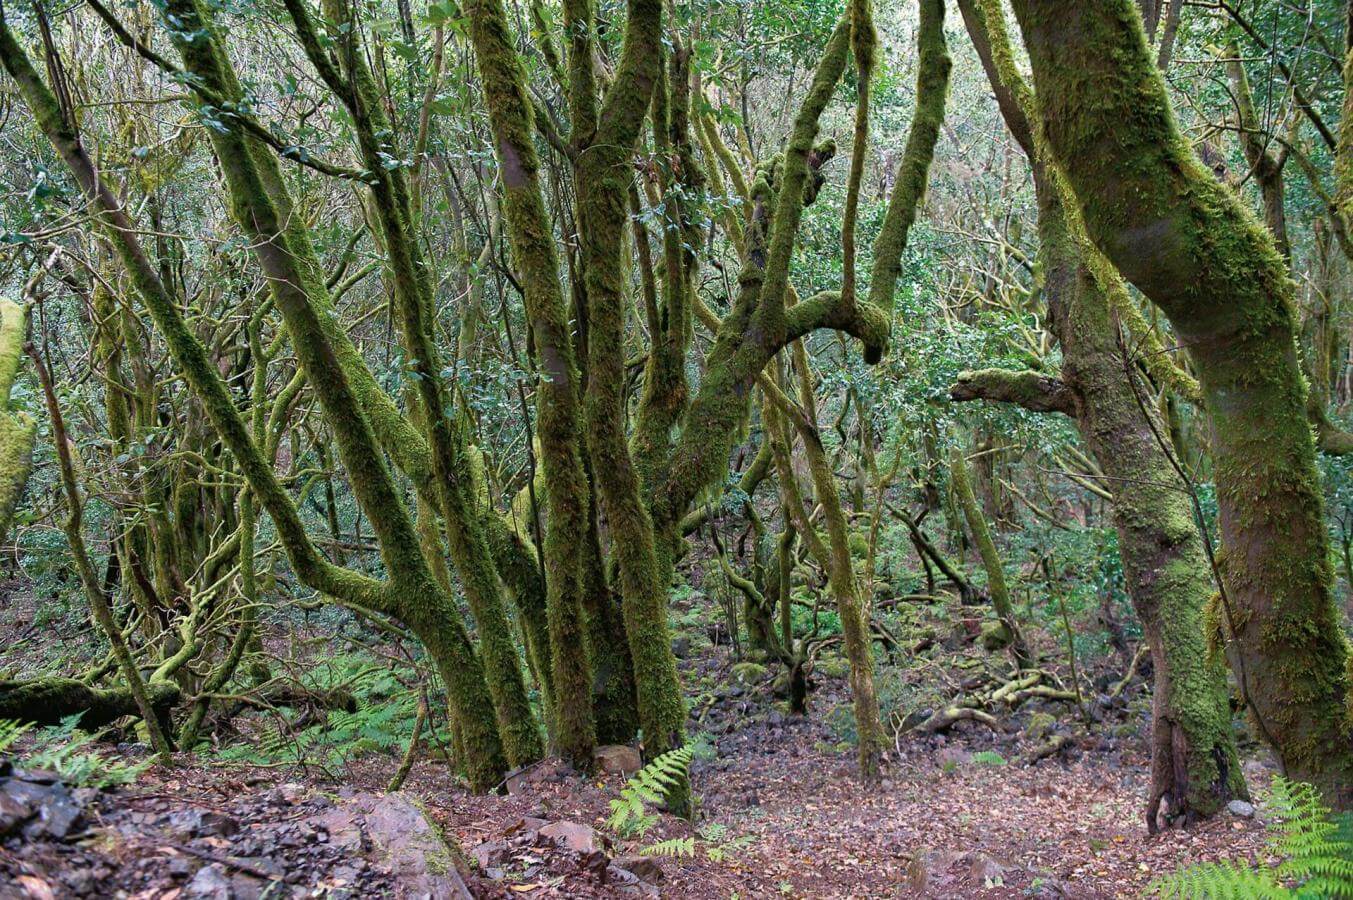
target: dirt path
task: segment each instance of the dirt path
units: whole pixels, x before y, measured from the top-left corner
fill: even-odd
[[[1225,814],[1204,826],[1148,837],[1141,814],[1145,772],[1140,760],[1119,761],[1091,752],[1072,764],[1048,760],[1036,766],[986,764],[956,739],[938,751],[921,741],[893,760],[881,789],[866,792],[850,776],[850,758],[822,748],[823,729],[808,722],[767,728],[763,723],[735,737],[743,750],[695,767],[695,786],[702,796],[702,822],[726,828],[716,846],[742,837],[748,844],[729,849],[721,862],[708,859],[701,840],[694,859],[664,859],[660,896],[697,898],[1068,897],[1137,897],[1155,875],[1192,862],[1223,857],[1262,858],[1263,828],[1259,821]],[[434,816],[469,849],[508,836],[523,816],[600,826],[621,781],[617,776],[586,783],[546,776],[509,798],[471,797],[458,792],[432,773],[420,773],[413,783]],[[602,885],[596,875],[528,847],[512,853],[498,868],[500,897],[634,897],[633,886]],[[687,825],[666,821],[646,837],[644,844],[692,833]],[[639,844],[620,842],[611,853],[635,852]]]

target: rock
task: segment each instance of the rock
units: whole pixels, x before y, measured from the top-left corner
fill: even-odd
[[[612,865],[630,873],[642,880],[651,883],[658,883],[664,880],[665,874],[660,861],[654,857],[639,855],[626,855],[617,857],[612,861]]]
[[[1255,814],[1255,807],[1249,802],[1239,799],[1233,799],[1227,805],[1227,809],[1232,815],[1243,818],[1252,818]]]
[[[848,662],[843,657],[832,655],[820,658],[814,665],[814,672],[828,678],[847,678],[850,671]]]
[[[656,900],[661,897],[661,892],[654,886],[641,881],[635,884],[622,886],[617,889],[617,893],[622,896],[630,897],[649,898]]]
[[[228,837],[239,832],[240,828],[238,821],[231,817],[222,813],[214,811],[205,811],[201,815],[197,831],[199,835],[210,836]]]
[[[527,816],[520,819],[506,830],[506,834],[511,835],[526,834],[533,835],[539,832],[539,830],[549,824],[548,820],[541,818],[531,816]]]
[[[185,839],[211,837],[228,837],[239,832],[240,828],[238,821],[224,813],[196,808],[173,811],[167,816],[165,821],[170,831]]]
[[[737,682],[746,685],[757,683],[769,675],[767,667],[755,662],[741,662],[734,665],[732,669],[732,675]]]
[[[480,844],[469,851],[470,855],[482,870],[497,866],[507,861],[510,855],[507,843],[502,840],[494,840]]]
[[[1056,717],[1044,711],[1036,711],[1031,715],[1025,728],[1025,735],[1031,740],[1040,741],[1047,737],[1055,727],[1057,723]]]
[[[983,622],[980,631],[980,643],[984,650],[991,652],[999,650],[1009,645],[1011,641],[1011,633],[1005,623],[999,621]]]
[[[379,856],[379,862],[390,871],[400,886],[399,896],[428,896],[437,900],[472,900],[472,895],[457,869],[455,854],[422,810],[400,793],[383,795],[358,794],[350,804],[354,811],[360,811],[366,833]]]
[[[16,795],[0,788],[0,836],[4,836],[17,829],[33,814],[35,808],[28,798]]]
[[[940,849],[922,849],[913,856],[907,868],[907,875],[910,886],[915,893],[925,896],[928,892],[939,888],[942,882],[952,880],[947,877],[947,870],[961,856],[953,851]]]
[[[691,648],[691,641],[689,637],[679,636],[672,641],[672,651],[674,656],[679,659],[686,659],[689,655]]]
[[[25,834],[31,838],[43,834],[58,840],[63,840],[82,823],[83,811],[63,784],[55,783],[49,786],[46,796],[39,807],[37,820],[25,827]]]
[[[969,875],[975,886],[994,886],[1002,884],[1008,867],[987,854],[979,852],[973,852],[968,855]]]
[[[279,789],[279,793],[283,800],[292,805],[296,805],[302,802],[308,794],[309,790],[304,784],[294,783],[285,783]]]
[[[540,836],[553,842],[556,846],[588,855],[602,848],[602,840],[595,830],[589,826],[574,822],[563,821],[552,823],[540,829]]]
[[[191,881],[184,887],[182,896],[196,900],[232,900],[232,886],[223,866],[216,863],[200,868]]]
[[[560,782],[573,774],[573,770],[564,762],[556,758],[550,758],[522,767],[508,773],[504,782],[509,795],[518,795],[530,789],[532,785],[543,782]]]
[[[381,896],[428,898],[435,900],[472,900],[460,870],[470,871],[469,860],[448,844],[420,807],[403,795],[353,792],[352,796],[316,813],[299,824],[313,828],[319,843],[306,850],[321,859],[342,859],[346,896],[354,898],[370,895],[371,878],[393,878],[395,889],[377,893]],[[339,876],[336,868],[330,875]]]
[[[968,764],[972,758],[972,754],[966,750],[959,747],[943,747],[936,756],[937,762],[943,767],[947,769]]]
[[[625,745],[605,745],[594,748],[593,758],[599,768],[603,773],[629,775],[639,771],[642,767],[642,760],[640,754],[635,748]]]
[[[232,900],[261,900],[266,896],[275,896],[271,884],[249,874],[241,872],[236,872],[231,876],[230,883]]]

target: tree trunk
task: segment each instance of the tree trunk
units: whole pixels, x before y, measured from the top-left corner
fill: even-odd
[[[1087,232],[1123,275],[1162,309],[1195,361],[1212,435],[1226,592],[1221,610],[1232,668],[1251,703],[1257,726],[1290,777],[1316,784],[1330,803],[1343,809],[1353,803],[1353,741],[1349,734],[1349,653],[1334,600],[1322,496],[1295,337],[1293,283],[1271,236],[1234,195],[1200,164],[1175,122],[1162,78],[1148,52],[1139,15],[1128,0],[1072,5],[1048,0],[1015,0],[1015,9],[1028,49],[1047,138],[1083,209]]]

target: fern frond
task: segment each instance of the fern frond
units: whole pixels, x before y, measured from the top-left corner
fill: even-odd
[[[1353,837],[1330,817],[1330,811],[1321,801],[1319,793],[1311,784],[1293,782],[1275,775],[1268,806],[1272,816],[1268,824],[1270,850],[1282,858],[1282,862],[1270,870],[1257,871],[1229,862],[1193,866],[1154,881],[1148,890],[1162,897],[1199,898],[1203,900],[1244,900],[1274,898],[1307,898],[1323,900],[1353,899]]]
[[[687,745],[660,755],[639,771],[635,773],[621,790],[620,797],[609,802],[612,813],[605,824],[608,829],[623,835],[643,834],[656,818],[648,819],[646,807],[660,805],[670,789],[688,777],[689,765],[693,757],[693,747]]]
[[[694,856],[694,838],[687,836],[663,841],[641,848],[640,853],[646,856],[661,856],[677,858]]]
[[[1162,897],[1186,900],[1280,900],[1292,896],[1267,872],[1257,872],[1228,861],[1217,863],[1206,863],[1193,866],[1155,880],[1148,890]]]

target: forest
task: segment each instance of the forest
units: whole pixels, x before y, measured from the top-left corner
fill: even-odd
[[[1353,898],[1353,2],[1328,0],[0,0],[0,898],[765,898],[1024,897]]]

